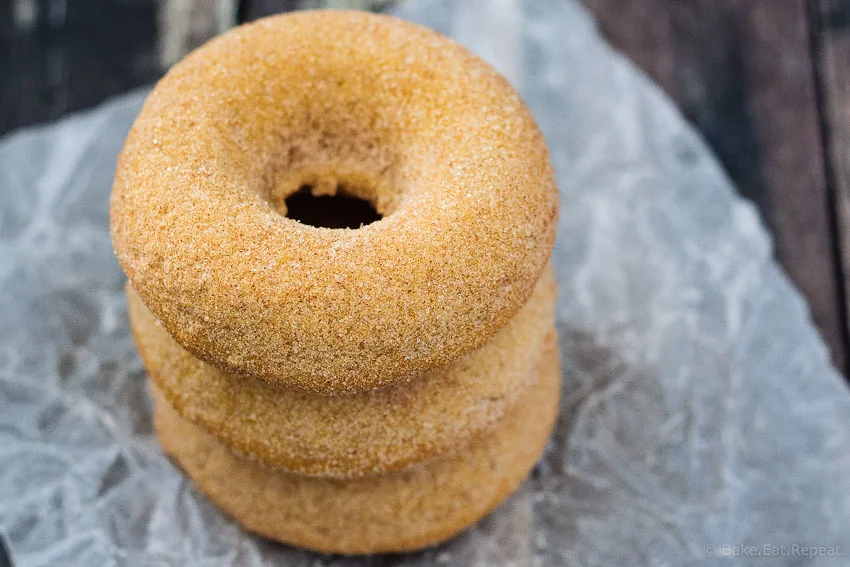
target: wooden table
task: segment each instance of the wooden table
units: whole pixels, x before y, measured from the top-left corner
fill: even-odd
[[[850,265],[850,0],[582,0],[597,19],[604,35],[661,85],[702,132],[745,197],[755,202],[775,239],[776,257],[809,302],[814,320],[840,369],[847,370],[850,336],[848,304]],[[365,6],[385,3],[366,0],[108,0],[96,3],[59,0],[12,0],[0,3],[0,133],[34,122],[54,119],[67,112],[94,105],[109,96],[149,82],[190,49],[235,23],[302,6],[315,7],[323,4]]]
[[[585,0],[585,5],[594,13],[605,36],[656,80],[679,105],[684,115],[700,129],[743,195],[756,203],[774,237],[776,257],[810,304],[813,319],[833,355],[834,364],[846,372],[848,360],[848,274],[850,270],[850,0]]]

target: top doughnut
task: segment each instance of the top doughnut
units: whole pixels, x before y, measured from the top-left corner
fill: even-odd
[[[494,69],[458,44],[434,32],[391,17],[344,11],[312,11],[272,17],[233,30],[201,47],[171,69],[149,95],[120,155],[111,201],[111,231],[117,257],[139,295],[183,347],[221,369],[316,393],[337,394],[358,392],[408,380],[419,372],[445,365],[484,344],[525,304],[550,255],[557,221],[557,192],[546,145],[522,99]],[[307,186],[314,195],[343,194],[370,202],[382,219],[356,229],[315,227],[287,217],[286,198]]]

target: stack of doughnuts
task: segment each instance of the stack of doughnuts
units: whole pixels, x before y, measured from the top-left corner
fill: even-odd
[[[409,551],[440,542],[480,519],[517,488],[541,454],[557,414],[560,370],[553,322],[556,288],[549,261],[557,218],[557,193],[546,146],[528,110],[508,83],[488,65],[446,37],[394,18],[355,12],[315,11],[269,18],[232,30],[200,48],[170,70],[148,97],[120,156],[111,202],[111,230],[117,257],[126,274],[131,327],[148,373],[156,405],[155,426],[161,443],[204,493],[247,529],[283,542],[325,552],[348,554]],[[341,227],[325,217],[339,199],[364,203],[375,217]],[[309,222],[294,213],[307,201],[313,207]]]

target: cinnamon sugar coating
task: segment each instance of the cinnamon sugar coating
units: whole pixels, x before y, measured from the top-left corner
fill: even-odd
[[[549,341],[540,365],[529,372],[539,372],[539,378],[493,432],[478,438],[462,451],[403,471],[347,481],[306,477],[271,468],[233,454],[213,436],[180,416],[154,387],[156,402],[155,425],[161,444],[178,462],[201,490],[246,529],[282,542],[326,553],[357,554],[412,551],[436,544],[457,534],[487,514],[517,488],[539,457],[554,424],[559,403],[560,369],[555,341]]]
[[[430,369],[444,366],[480,347],[500,330],[529,298],[552,249],[556,224],[557,196],[545,142],[526,107],[504,78],[456,43],[429,30],[390,17],[356,12],[316,11],[272,17],[233,30],[203,46],[171,69],[152,92],[130,133],[120,157],[111,201],[111,230],[116,253],[135,290],[178,343],[198,357],[226,371],[320,394],[354,393],[406,381]],[[306,184],[317,194],[347,193],[370,201],[384,218],[360,229],[331,229],[308,226],[286,217],[284,198]]]
[[[197,359],[179,346],[128,286],[130,320],[137,345],[153,382],[175,410],[188,420],[204,428],[231,449],[274,466],[310,476],[337,478],[356,478],[404,468],[461,449],[474,437],[495,427],[531,385],[547,335],[552,335],[556,289],[551,267],[546,269],[531,298],[515,317],[485,345],[444,368],[430,370],[418,380],[360,394],[330,397],[290,390],[263,381],[230,375]]]

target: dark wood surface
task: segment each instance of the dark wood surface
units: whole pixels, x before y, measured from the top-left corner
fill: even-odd
[[[582,0],[597,19],[604,35],[663,87],[705,137],[744,196],[756,203],[776,241],[776,256],[811,305],[812,316],[840,369],[845,370],[848,358],[848,278],[850,268],[850,0]],[[244,21],[297,7],[319,7],[321,0],[0,0],[0,133],[35,122],[53,119],[69,111],[91,106],[109,96],[152,81],[178,56],[239,19]],[[365,7],[370,0],[348,0],[352,6]]]
[[[0,0],[0,134],[25,125],[55,119],[68,112],[93,106],[108,97],[154,80],[161,72],[157,56],[157,0],[112,0],[104,1],[82,0]]]
[[[822,110],[822,126],[826,156],[825,162],[827,179],[831,190],[831,207],[834,212],[837,235],[836,243],[838,251],[837,258],[842,275],[843,297],[850,298],[850,0],[819,0],[810,4],[810,14],[813,31],[812,40],[820,106]],[[844,320],[850,322],[850,304],[845,300],[843,307]]]
[[[840,148],[830,155],[825,152],[824,108],[819,95],[822,88],[815,48],[825,30],[805,0],[584,0],[585,5],[593,12],[604,35],[649,74],[678,103],[685,116],[700,129],[743,194],[757,205],[774,237],[777,258],[808,301],[815,322],[832,353],[834,361],[844,371],[849,347],[840,229],[830,175]],[[826,120],[831,124],[841,112],[850,112],[850,92],[840,93],[838,85],[829,88],[836,111]],[[850,1],[832,0],[831,13],[850,10]],[[847,138],[833,141],[846,150]],[[841,70],[833,67],[832,76]]]

